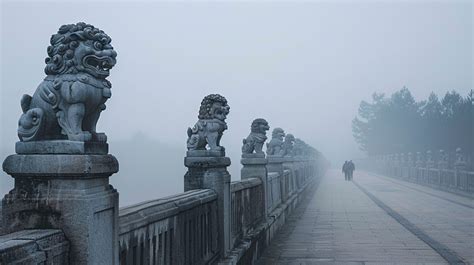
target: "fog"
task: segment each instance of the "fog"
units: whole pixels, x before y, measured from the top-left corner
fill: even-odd
[[[186,129],[196,123],[200,100],[209,93],[219,93],[226,97],[231,108],[222,143],[233,163],[229,168],[233,181],[240,178],[240,151],[242,140],[249,132],[251,120],[261,117],[267,119],[271,127],[281,127],[315,147],[337,166],[346,159],[364,156],[352,137],[351,124],[361,100],[369,99],[374,91],[390,94],[406,85],[417,99],[427,98],[431,91],[441,95],[454,89],[464,96],[473,86],[472,5],[470,1],[404,2],[381,1],[291,2],[107,2],[74,1],[60,2],[33,2],[3,1],[1,7],[1,62],[0,117],[1,159],[13,153],[18,119],[21,113],[20,100],[22,94],[32,94],[44,76],[44,60],[50,36],[62,25],[82,21],[95,25],[111,36],[113,45],[118,54],[118,62],[110,76],[113,94],[98,123],[99,130],[107,133],[111,151],[119,160],[121,172],[111,177],[111,182],[119,191],[122,205],[182,192],[185,169],[183,159],[186,149]],[[0,176],[0,193],[4,194],[12,188],[13,180],[2,172]]]

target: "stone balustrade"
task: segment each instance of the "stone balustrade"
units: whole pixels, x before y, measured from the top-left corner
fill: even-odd
[[[66,239],[64,234],[61,230],[47,229],[37,229],[33,230],[24,230],[0,236],[0,264],[42,264],[47,265],[60,264],[69,265],[69,243]]]
[[[424,156],[421,152],[417,152],[415,158],[411,153],[407,154],[391,155],[382,155],[361,160],[360,164],[367,169],[381,174],[435,188],[467,196],[474,197],[474,171],[468,170],[468,163],[460,148],[457,148],[455,156],[450,158],[444,150],[440,150],[435,159],[431,151],[427,151]]]
[[[292,211],[324,172],[327,164],[322,154],[314,148],[280,128],[275,128],[270,142],[266,143],[266,131],[271,128],[265,119],[259,118],[252,121],[250,134],[243,140],[241,180],[233,182],[227,168],[231,163],[220,141],[227,127],[226,118],[230,110],[226,98],[217,94],[207,95],[201,102],[197,123],[187,130],[187,151],[184,163],[188,170],[184,177],[184,192],[176,195],[143,202],[119,209],[119,194],[110,183],[110,177],[119,170],[119,162],[109,151],[106,134],[97,132],[96,125],[107,101],[111,96],[111,83],[106,79],[116,62],[116,54],[111,45],[111,38],[96,27],[82,22],[61,26],[51,39],[45,71],[47,75],[32,96],[24,95],[21,101],[22,112],[18,124],[19,141],[15,145],[15,152],[4,160],[2,169],[14,179],[14,188],[2,199],[0,222],[0,264],[105,264],[109,265],[166,264],[190,265],[211,264],[254,264]],[[261,149],[267,144],[267,156]],[[69,71],[71,66],[77,66],[74,71]]]
[[[264,204],[264,195],[262,187],[262,181],[258,178],[250,178],[239,181],[231,182],[231,222],[232,246],[234,246],[260,223],[264,220],[265,213]]]
[[[211,190],[193,190],[187,192],[122,208],[119,213],[119,246],[120,264],[209,264],[218,257],[217,247],[216,212],[216,201],[217,195]]]

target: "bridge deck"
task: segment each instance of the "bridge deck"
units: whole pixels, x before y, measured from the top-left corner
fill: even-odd
[[[280,233],[264,253],[259,264],[428,264],[474,264],[474,201],[470,199],[405,182],[361,172],[354,172],[354,182],[345,181],[340,172],[331,171],[322,179],[318,188],[311,198],[297,209]]]

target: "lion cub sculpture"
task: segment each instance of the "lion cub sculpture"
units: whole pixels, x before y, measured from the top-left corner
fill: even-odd
[[[264,144],[267,139],[266,132],[270,128],[267,121],[265,119],[259,118],[253,121],[251,125],[251,132],[247,138],[243,139],[242,154],[251,154],[255,152],[257,154],[264,154],[262,149]]]
[[[226,117],[229,113],[230,108],[227,103],[227,100],[222,96],[218,94],[212,94],[207,96],[202,100],[199,112],[198,119],[199,119],[193,128],[188,128],[187,133],[188,136],[187,145],[188,150],[206,150],[207,145],[211,151],[224,151],[224,147],[220,146],[220,141],[224,131],[227,129],[227,124],[225,121]]]
[[[55,140],[64,139],[75,141],[91,141],[106,142],[105,134],[96,132],[96,125],[101,112],[105,109],[105,101],[111,97],[111,83],[105,78],[109,76],[109,71],[116,63],[116,53],[111,45],[111,38],[101,30],[89,24],[80,22],[75,24],[64,25],[60,27],[57,34],[52,35],[47,53],[45,72],[47,76],[40,84],[33,96],[24,95],[21,101],[21,105],[23,112],[19,120],[18,135],[21,141]]]

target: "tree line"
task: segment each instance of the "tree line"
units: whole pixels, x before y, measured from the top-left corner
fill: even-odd
[[[402,153],[431,150],[435,151],[441,149],[452,151],[459,147],[463,149],[464,153],[473,154],[474,150],[474,134],[473,89],[465,97],[454,91],[447,92],[441,100],[435,93],[430,93],[428,99],[416,102],[408,88],[405,87],[388,97],[381,93],[373,93],[371,102],[361,101],[358,111],[358,115],[352,120],[352,127],[353,135],[360,148],[369,155]]]

